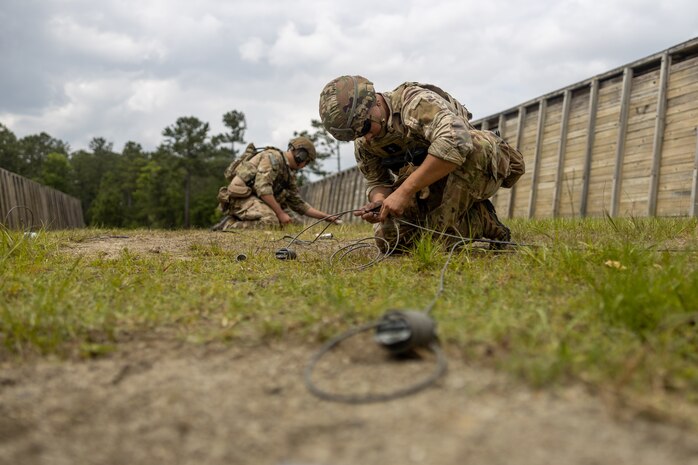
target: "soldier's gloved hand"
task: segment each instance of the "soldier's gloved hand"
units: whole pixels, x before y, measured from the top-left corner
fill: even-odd
[[[364,220],[370,223],[376,223],[380,221],[379,217],[379,213],[381,209],[382,205],[382,201],[378,201],[374,202],[370,202],[366,204],[358,210],[353,212],[354,216],[360,216]]]

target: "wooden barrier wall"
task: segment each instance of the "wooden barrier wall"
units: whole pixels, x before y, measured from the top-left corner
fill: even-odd
[[[528,171],[514,189],[499,191],[493,199],[498,210],[514,217],[600,216],[607,213],[613,216],[696,216],[698,212],[696,201],[698,154],[696,131],[698,127],[698,38],[665,51],[523,104],[519,107],[473,122],[480,129],[499,129],[504,137],[523,151]]]
[[[326,212],[341,212],[357,208],[363,205],[367,202],[366,191],[366,182],[356,166],[331,175],[321,180],[301,187],[300,192],[302,197],[312,206]],[[343,216],[343,221],[348,222],[359,222],[360,220],[350,215]]]
[[[616,216],[698,216],[698,37],[635,62],[524,103],[519,106],[472,122],[477,129],[499,130],[503,137],[521,150],[525,157],[527,172],[512,189],[502,189],[492,198],[500,217],[533,217]],[[356,208],[366,201],[362,179],[356,167],[303,187],[301,192],[312,205],[329,212]]]
[[[0,168],[0,224],[8,228],[21,229],[35,229],[43,228],[50,229],[63,229],[85,227],[80,200],[52,188],[40,184]]]

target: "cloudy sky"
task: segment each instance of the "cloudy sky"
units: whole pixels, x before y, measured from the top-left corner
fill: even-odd
[[[243,111],[249,124],[245,140],[284,147],[295,130],[310,129],[310,120],[318,117],[318,94],[326,82],[341,74],[360,74],[374,81],[377,90],[389,90],[408,79],[441,85],[469,108],[477,119],[658,52],[698,36],[698,3],[694,0],[381,0],[323,1],[319,0],[0,0],[0,121],[20,137],[44,131],[70,144],[72,150],[84,148],[93,137],[105,137],[119,152],[130,139],[150,151],[163,141],[161,131],[182,116],[193,116],[210,123],[214,134],[224,130],[220,117],[229,110]],[[348,143],[342,155],[342,169],[355,163]],[[326,166],[336,170],[336,159]]]

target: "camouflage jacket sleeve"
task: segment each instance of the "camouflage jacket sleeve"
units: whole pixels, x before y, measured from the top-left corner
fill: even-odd
[[[461,166],[474,148],[470,132],[473,128],[467,120],[467,110],[456,102],[449,102],[431,90],[415,86],[408,86],[405,90],[403,96],[404,105],[401,114],[403,123],[411,133],[428,141],[430,144],[428,153],[438,158]]]
[[[373,188],[381,186],[384,187],[392,187],[393,182],[393,178],[388,168],[381,164],[381,158],[371,153],[366,146],[362,138],[355,141],[355,156],[358,168],[366,180],[367,184],[366,194],[368,196]]]
[[[283,195],[284,198],[282,199],[283,203],[296,212],[303,216],[310,207],[310,205],[301,198],[299,194],[298,188],[295,182],[292,178],[288,187],[284,190]]]

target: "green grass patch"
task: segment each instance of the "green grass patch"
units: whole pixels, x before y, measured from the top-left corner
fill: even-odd
[[[353,270],[349,259],[330,264],[329,255],[350,241],[372,235],[368,226],[345,225],[331,229],[337,240],[294,245],[298,260],[276,260],[274,251],[289,244],[283,235],[301,230],[244,232],[231,234],[200,231],[111,231],[90,229],[58,232],[41,231],[32,239],[21,232],[0,230],[0,354],[4,358],[50,354],[85,357],[106,355],[121,343],[143,335],[205,343],[211,341],[230,343],[271,340],[318,343],[354,325],[378,318],[389,308],[422,310],[433,301],[449,251],[439,240],[425,235],[410,254],[394,256],[361,271]],[[432,309],[442,344],[475,364],[489,366],[515,374],[536,387],[576,381],[646,395],[678,396],[690,403],[698,404],[698,239],[696,219],[679,218],[603,219],[512,220],[513,239],[529,245],[500,253],[469,247],[456,250],[445,273],[444,291]],[[247,261],[235,260],[240,253],[247,254]]]

